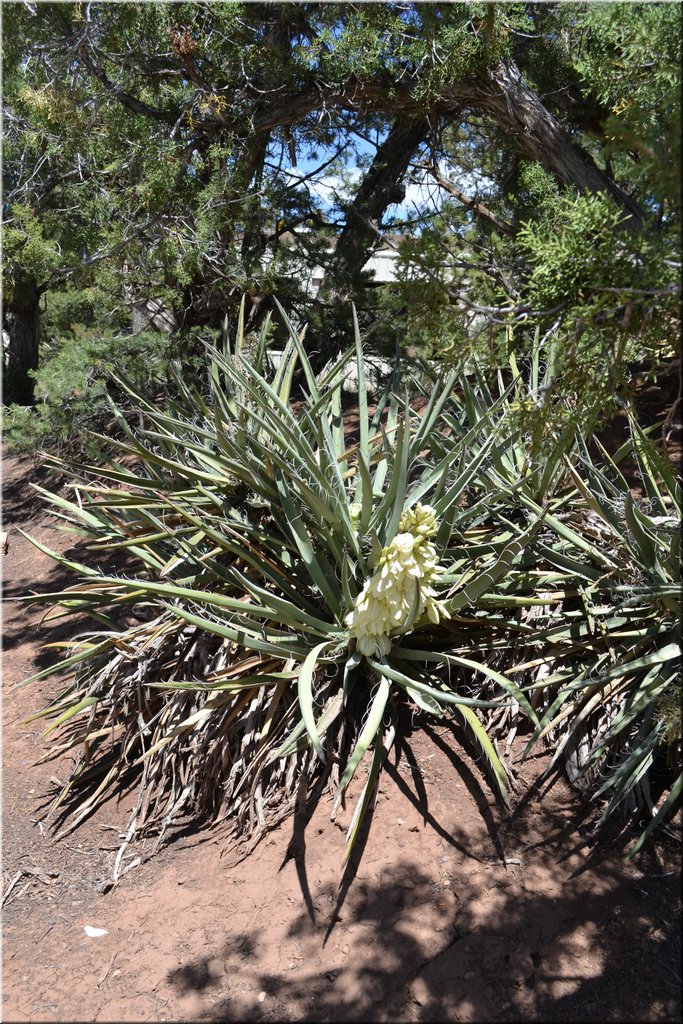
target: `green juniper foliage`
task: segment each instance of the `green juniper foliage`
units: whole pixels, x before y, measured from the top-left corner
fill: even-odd
[[[161,304],[173,324],[174,356],[197,354],[197,336],[217,338],[226,316],[234,343],[241,295],[249,294],[248,325],[257,334],[278,297],[298,323],[308,323],[307,348],[317,370],[345,345],[347,301],[354,300],[368,346],[457,361],[467,354],[492,371],[507,363],[506,332],[512,328],[520,370],[531,352],[536,329],[556,353],[556,389],[574,397],[573,412],[588,429],[598,415],[608,417],[628,393],[629,362],[662,359],[677,340],[680,248],[680,4],[377,3],[354,6],[335,3],[83,3],[8,4],[3,19],[5,329],[9,335],[4,400],[10,405],[39,403],[40,419],[13,411],[9,441],[33,451],[52,432],[61,441],[67,429],[63,411],[81,385],[60,365],[77,352],[72,325],[85,324],[115,348],[137,334],[134,311],[147,300]],[[50,310],[72,292],[99,295],[90,318],[55,324]],[[365,261],[379,245],[398,247],[397,281],[373,282]],[[111,418],[100,387],[90,389],[90,423],[103,432]],[[133,342],[160,370],[153,387],[170,384],[151,333]],[[82,334],[83,376],[99,379],[100,348]],[[326,275],[315,295],[307,282],[316,267]],[[201,365],[189,359],[196,386],[201,387]],[[72,440],[81,436],[81,416],[73,421]]]

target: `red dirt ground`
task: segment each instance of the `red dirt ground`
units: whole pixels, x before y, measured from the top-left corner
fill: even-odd
[[[548,760],[545,752],[519,765],[519,741],[509,755],[518,773],[517,802],[510,816],[497,805],[478,768],[446,726],[418,730],[391,754],[358,871],[338,886],[345,830],[360,783],[341,818],[330,822],[330,797],[324,797],[304,832],[289,821],[271,834],[247,859],[235,865],[218,834],[189,825],[157,853],[109,887],[118,840],[134,798],[111,801],[59,843],[46,811],[57,778],[65,778],[67,762],[31,766],[42,750],[40,722],[23,727],[20,721],[59,689],[54,679],[15,691],[11,687],[56,657],[39,644],[73,635],[83,622],[39,627],[41,609],[9,603],[5,608],[3,696],[3,845],[4,907],[2,1020],[7,1021],[553,1021],[676,1021],[680,1014],[680,855],[670,839],[651,844],[633,864],[624,858],[634,834],[624,831],[597,838],[590,833],[588,809],[562,778],[532,786]],[[5,525],[10,547],[3,561],[6,598],[35,589],[58,589],[63,571],[17,533],[19,526],[49,545],[65,551],[71,538],[54,530],[26,483],[39,475],[26,460],[5,459]],[[146,850],[138,847],[125,855],[126,866]],[[103,936],[88,937],[85,925],[107,930]]]

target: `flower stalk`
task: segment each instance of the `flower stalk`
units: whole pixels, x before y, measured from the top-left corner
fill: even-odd
[[[375,573],[365,584],[346,620],[351,636],[356,638],[358,651],[367,657],[384,658],[392,647],[391,636],[406,634],[424,614],[435,624],[448,615],[442,603],[438,601],[432,584],[444,570],[438,563],[436,550],[430,538],[437,534],[438,524],[434,508],[418,503],[415,507],[404,512],[399,523],[399,531],[390,544],[382,550]]]

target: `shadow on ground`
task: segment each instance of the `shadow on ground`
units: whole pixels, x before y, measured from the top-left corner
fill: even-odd
[[[426,901],[439,905],[430,880],[414,862],[398,861],[395,867],[396,881],[388,880],[381,889],[357,888],[348,898],[347,917],[363,926],[362,935],[353,941],[337,968],[317,975],[298,963],[278,974],[261,974],[252,966],[264,933],[262,929],[230,937],[222,948],[209,950],[205,959],[179,967],[168,979],[179,992],[206,990],[216,983],[211,964],[223,959],[229,971],[254,990],[267,993],[268,1009],[249,1018],[229,997],[200,1019],[220,1021],[287,1019],[283,1014],[305,998],[311,1009],[294,1019],[317,1021],[417,1020],[434,1022],[463,1020],[630,1021],[678,1019],[680,981],[672,967],[672,948],[681,945],[677,922],[653,914],[644,889],[641,896],[622,881],[615,887],[608,884],[613,878],[606,872],[604,894],[576,895],[569,884],[558,898],[504,890],[493,913],[484,921],[462,888],[454,920],[442,913],[442,925],[450,940],[436,956],[427,956],[424,946],[413,937],[411,922]],[[304,913],[292,923],[290,936],[299,937],[315,926]],[[657,998],[671,1016],[651,1016]],[[414,887],[407,889],[400,879],[410,878]],[[334,893],[318,893],[319,904]],[[640,912],[621,910],[641,904]]]
[[[548,798],[548,783],[533,785],[510,818],[484,814],[488,842],[473,841],[470,826],[440,825],[414,778],[409,786],[390,765],[386,769],[426,822],[444,838],[449,868],[386,849],[374,877],[363,855],[365,847],[379,849],[371,822],[340,885],[308,886],[305,900],[280,939],[278,970],[258,968],[274,941],[270,926],[232,932],[226,928],[224,941],[207,949],[203,957],[182,964],[166,976],[168,985],[179,997],[194,993],[212,1005],[193,1019],[206,1021],[287,1020],[344,1022],[353,1021],[678,1021],[680,1008],[679,877],[661,865],[661,847],[647,846],[633,870],[624,867],[624,856],[634,837],[627,828],[588,837],[586,806],[561,787]],[[481,804],[483,791],[464,763],[455,766],[471,797]],[[297,867],[299,882],[307,879],[305,863]],[[506,864],[505,850],[520,853]],[[302,956],[290,958],[292,947],[301,948]],[[306,845],[300,836],[297,848],[301,857]],[[454,750],[444,743],[450,761]]]

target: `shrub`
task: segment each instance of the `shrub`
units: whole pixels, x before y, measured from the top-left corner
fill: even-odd
[[[307,794],[331,773],[340,800],[365,753],[373,749],[369,775],[349,836],[348,855],[394,732],[396,710],[403,701],[437,717],[447,711],[460,717],[479,746],[502,798],[506,799],[506,772],[474,709],[519,704],[536,717],[521,690],[490,664],[504,640],[506,623],[486,618],[449,620],[505,576],[514,577],[516,565],[538,522],[499,520],[495,494],[487,494],[479,479],[483,463],[504,444],[487,427],[498,405],[467,427],[465,409],[453,404],[454,372],[435,389],[421,418],[388,388],[370,418],[364,386],[359,393],[360,423],[357,441],[345,437],[339,392],[348,359],[355,357],[359,381],[365,380],[362,346],[357,333],[355,343],[320,380],[315,378],[300,338],[289,322],[290,342],[270,382],[239,354],[210,353],[212,388],[209,402],[182,384],[183,399],[160,410],[136,397],[145,425],[135,432],[121,419],[128,440],[116,447],[132,467],[71,465],[74,478],[93,480],[74,502],[51,496],[59,516],[91,538],[91,551],[124,551],[138,571],[112,576],[88,565],[71,563],[83,581],[63,593],[48,596],[57,614],[83,610],[101,619],[106,631],[76,640],[71,654],[60,664],[69,686],[46,710],[64,737],[56,749],[84,748],[62,800],[76,787],[84,795],[73,823],[77,823],[132,764],[141,769],[141,789],[133,827],[164,827],[189,810],[230,818],[236,831],[256,836],[289,809],[298,785]],[[383,596],[391,617],[378,624],[362,619],[365,600],[382,592],[379,577],[393,582]],[[297,361],[306,379],[307,395],[294,414],[288,398]],[[130,608],[143,621],[121,627],[116,616]]]
[[[151,393],[164,386],[171,349],[169,337],[148,331],[137,335],[122,334],[74,323],[71,328],[44,356],[41,367],[33,373],[35,379],[34,406],[9,405],[5,412],[5,437],[13,452],[36,455],[45,447],[56,453],[71,449],[91,457],[101,452],[101,444],[95,444],[93,433],[104,430],[112,417],[107,398],[108,391],[117,392],[111,378],[114,372],[123,373]]]
[[[671,810],[682,792],[683,776],[675,778],[657,809],[650,793],[648,773],[659,753],[665,752],[672,767],[680,756],[681,593],[680,538],[682,520],[681,489],[667,458],[650,440],[630,415],[631,439],[612,457],[602,448],[600,466],[596,465],[586,444],[581,439],[570,473],[576,489],[567,502],[558,541],[538,550],[556,568],[570,571],[573,577],[574,608],[564,608],[564,622],[545,631],[546,642],[568,644],[568,659],[556,658],[556,679],[545,681],[544,712],[529,745],[546,735],[554,736],[556,750],[551,765],[564,755],[572,779],[588,781],[593,797],[609,797],[600,819],[604,822],[620,804],[639,793],[651,816],[633,851],[637,850]],[[629,456],[636,467],[645,493],[636,497],[620,468]]]
[[[120,380],[140,412],[141,427],[133,429],[121,415],[120,460],[98,467],[52,459],[77,480],[76,501],[48,495],[57,515],[89,538],[93,566],[53,556],[80,574],[81,581],[64,592],[30,598],[54,604],[53,616],[83,610],[101,621],[103,630],[76,639],[64,661],[32,678],[62,672],[66,689],[35,717],[49,716],[60,737],[48,755],[80,747],[79,761],[56,803],[74,811],[72,828],[113,788],[137,773],[141,784],[127,837],[154,829],[161,835],[185,813],[228,821],[231,833],[255,841],[300,802],[314,801],[328,782],[336,791],[335,809],[363,761],[368,774],[347,835],[347,859],[375,792],[402,706],[426,716],[454,716],[464,723],[503,801],[508,801],[506,770],[495,748],[495,732],[522,719],[535,741],[552,734],[559,755],[576,747],[588,724],[598,722],[599,733],[578,768],[603,765],[613,794],[607,813],[644,777],[657,747],[672,737],[666,703],[675,670],[676,554],[665,530],[681,508],[671,475],[635,424],[631,449],[647,469],[648,506],[638,506],[626,492],[618,467],[626,449],[600,469],[590,460],[586,444],[565,432],[545,461],[534,456],[535,436],[521,432],[515,406],[527,400],[517,379],[494,394],[455,372],[431,382],[427,366],[415,386],[424,393],[421,415],[398,390],[400,363],[371,416],[365,386],[360,386],[358,436],[348,436],[342,415],[340,390],[350,359],[365,382],[364,357],[357,324],[353,346],[316,378],[299,335],[283,313],[290,338],[276,373],[265,372],[267,328],[248,360],[240,329],[236,352],[209,350],[211,389],[206,399],[177,379],[178,398],[157,409]],[[94,566],[104,552],[124,553],[129,563],[116,575]],[[290,400],[296,365],[306,381],[303,400]],[[660,821],[675,800],[678,782],[653,822]]]

